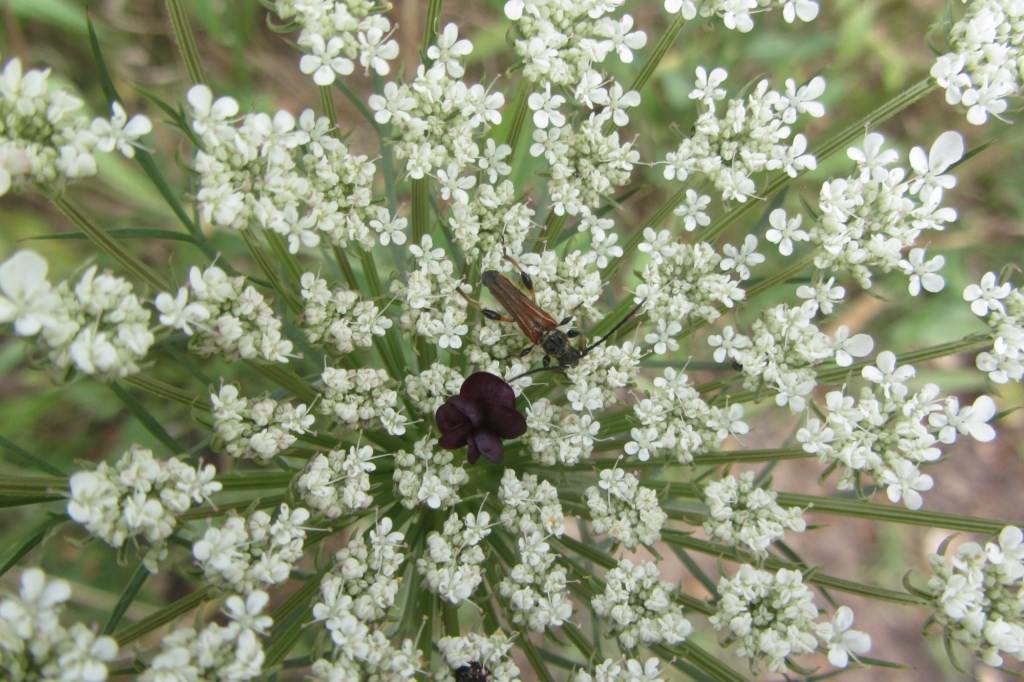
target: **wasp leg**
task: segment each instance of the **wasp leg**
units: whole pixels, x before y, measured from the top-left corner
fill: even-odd
[[[532,278],[520,265],[513,257],[506,252],[504,255],[505,259],[508,260],[519,273],[523,285],[529,294],[532,301],[536,304],[536,297]]]
[[[532,351],[535,346],[532,346],[532,345],[527,347],[520,352],[518,357],[522,358],[526,356]],[[547,358],[547,356],[544,357]]]
[[[471,299],[463,293],[460,289],[456,288],[456,292],[466,301],[469,306],[479,310],[488,319],[501,322],[515,322],[515,319],[511,317],[503,315],[491,309],[483,307],[480,303]]]

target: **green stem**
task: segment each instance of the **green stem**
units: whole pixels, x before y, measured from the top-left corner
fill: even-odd
[[[665,660],[688,673],[693,672],[686,669],[690,663],[709,679],[721,682],[743,682],[749,678],[731,669],[718,658],[690,641],[686,641],[672,648],[661,645],[652,646],[652,650]]]
[[[50,476],[5,476],[0,479],[0,497],[5,497],[30,499],[37,498],[40,502],[61,497],[68,494],[68,479]]]
[[[256,239],[251,230],[242,230],[241,234],[251,254],[266,278],[285,304],[295,313],[301,312],[302,304],[294,296],[291,290],[285,286],[278,270]]]
[[[318,89],[322,114],[330,121],[331,134],[336,137],[340,137],[340,131],[338,127],[338,120],[336,107],[333,98],[333,89],[328,86],[319,86]]]
[[[287,370],[280,366],[254,361],[246,361],[249,366],[261,374],[308,404],[315,400],[319,394],[313,387],[296,374],[295,370]]]
[[[623,247],[623,255],[611,260],[601,274],[602,281],[608,281],[618,270],[626,259],[632,256],[643,239],[643,229],[636,229]],[[641,224],[647,227],[656,228],[685,199],[686,191],[690,188],[690,184],[686,183],[680,189],[661,205],[651,218]]]
[[[263,232],[265,239],[279,261],[282,265],[292,281],[292,285],[297,289],[300,285],[302,273],[302,269],[295,256],[289,250],[286,242],[283,236],[273,231],[265,230]],[[292,302],[298,307],[292,309],[295,314],[302,312],[301,302],[293,297],[289,297]]]
[[[160,278],[155,272],[132,254],[119,242],[111,237],[107,232],[94,223],[70,198],[64,195],[55,195],[49,197],[54,206],[103,252],[107,254],[134,277],[143,282],[154,292],[173,290],[168,283]]]
[[[777,500],[780,505],[806,507],[815,512],[860,518],[876,521],[935,528],[940,528],[989,536],[995,535],[1008,525],[1015,525],[1019,522],[1005,520],[966,516],[940,512],[918,510],[914,511],[896,506],[871,503],[863,500],[826,497],[789,493],[778,493]]]
[[[428,47],[436,43],[436,39],[439,29],[439,19],[444,0],[428,0],[425,20],[424,25],[424,32],[421,49],[421,59],[425,65],[429,67],[433,62],[427,58],[427,51]]]
[[[634,80],[629,89],[638,91],[643,89],[661,61],[676,39],[686,22],[682,15],[677,15],[673,22],[659,40],[653,49],[648,59]]]
[[[430,212],[429,187],[429,178],[412,179],[412,243],[420,247],[424,235],[429,234]]]
[[[332,248],[335,259],[349,289],[357,292],[363,289],[350,262],[345,252],[338,245],[333,245]]]
[[[125,628],[116,633],[114,637],[122,648],[162,626],[175,621],[211,599],[215,593],[215,589],[211,586],[205,586],[167,606],[141,621]]]
[[[161,381],[140,375],[135,375],[126,378],[124,381],[163,400],[170,400],[189,407],[206,411],[210,410],[210,404],[204,399]]]
[[[167,9],[174,37],[180,51],[191,83],[196,84],[209,84],[209,80],[199,55],[194,36],[189,23],[187,11],[184,7],[182,0],[167,0]]]
[[[519,141],[527,119],[528,109],[527,103],[531,88],[527,80],[521,79],[519,85],[519,89],[512,109],[513,113],[506,134],[504,143],[510,145],[511,153],[507,160],[511,164],[515,154]]]
[[[919,598],[905,592],[870,586],[819,573],[815,572],[804,580],[806,582],[821,587],[904,605],[921,606],[924,602]],[[667,529],[662,532],[663,539],[666,543],[737,563],[755,563],[756,557],[729,547],[696,538],[685,532],[673,529]],[[806,567],[769,556],[763,562],[764,567],[775,570],[782,569],[806,571]]]
[[[557,215],[553,211],[548,214],[544,230],[539,240],[543,248],[550,248],[549,245],[553,245],[557,243],[560,234],[567,220],[567,214]]]
[[[271,669],[281,662],[303,634],[306,632],[311,608],[310,604],[317,595],[324,574],[323,570],[314,576],[304,579],[301,586],[290,596],[286,602],[273,611],[272,616],[275,627],[265,646],[266,657],[265,662],[265,669]]]

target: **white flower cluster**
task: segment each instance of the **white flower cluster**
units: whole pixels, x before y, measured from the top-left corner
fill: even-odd
[[[512,640],[499,630],[490,636],[486,636],[471,632],[459,637],[443,637],[437,641],[437,647],[451,671],[457,673],[461,671],[465,674],[478,673],[477,677],[461,678],[450,674],[437,677],[437,682],[451,682],[466,679],[481,679],[496,682],[520,682],[519,670],[509,653],[512,647]]]
[[[947,636],[967,647],[989,666],[998,667],[1003,665],[1003,655],[1010,655],[1019,660],[1024,660],[1024,591],[1021,587],[1024,576],[1024,536],[1018,527],[1008,526],[1001,531],[997,542],[986,543],[984,547],[974,542],[963,543],[949,562],[941,555],[930,555],[929,561],[935,574],[928,583],[929,596],[932,600],[936,620],[944,629]]]
[[[247,360],[261,359],[273,362],[287,363],[293,348],[292,342],[281,335],[282,323],[261,293],[253,286],[246,286],[244,276],[231,277],[219,267],[211,266],[204,270],[192,266],[189,276],[189,285],[178,290],[177,294],[161,293],[155,298],[155,306],[160,313],[160,323],[171,328],[179,329],[191,337],[189,349],[203,356],[218,354],[230,361],[240,358]]]
[[[394,458],[395,470],[393,476],[401,504],[410,510],[423,503],[433,509],[446,509],[458,503],[461,499],[457,491],[470,479],[464,468],[453,464],[455,457],[451,451],[438,449],[436,436],[427,435],[414,444],[412,454],[403,450],[396,453]]]
[[[367,222],[378,213],[371,205],[374,164],[365,156],[350,154],[348,148],[333,135],[328,119],[305,109],[298,119],[283,109],[272,116],[262,112],[238,117],[239,104],[228,96],[215,100],[207,85],[195,85],[188,93],[192,129],[200,143],[194,162],[200,186],[197,196],[203,220],[217,227],[244,231],[255,225],[287,238],[290,253],[297,253],[300,246],[316,247],[323,233],[332,244],[343,247],[354,241],[367,249],[376,243],[376,235]]]
[[[622,647],[633,650],[642,645],[662,644],[672,645],[682,642],[691,634],[692,627],[689,621],[682,616],[682,608],[673,602],[674,589],[671,583],[660,581],[658,565],[654,562],[643,562],[634,565],[629,559],[622,559],[615,568],[610,569],[605,576],[605,588],[603,594],[593,597],[592,604],[597,614],[608,619],[613,633]]]
[[[627,183],[640,155],[631,142],[621,142],[613,127],[626,125],[629,120],[628,109],[638,106],[641,100],[638,91],[625,91],[620,83],[596,70],[613,52],[626,64],[633,60],[633,51],[645,47],[647,38],[645,32],[633,30],[633,18],[627,14],[617,19],[606,15],[622,6],[621,0],[512,0],[505,5],[505,15],[516,23],[515,50],[522,60],[524,77],[544,89],[534,91],[527,99],[535,127],[530,154],[535,157],[544,157],[550,165],[547,189],[552,209],[556,215],[590,216],[615,189]],[[575,101],[592,111],[584,121],[570,121],[561,110],[566,101],[562,91],[569,92]]]
[[[585,493],[594,532],[599,534],[606,533],[632,551],[639,544],[650,545],[660,540],[660,531],[668,517],[660,507],[657,494],[653,489],[641,486],[638,477],[617,468],[601,470],[598,485],[588,487]]]
[[[633,404],[632,409],[640,424],[630,430],[630,440],[624,446],[625,453],[642,461],[659,456],[674,457],[681,464],[692,464],[694,455],[715,451],[732,434],[744,434],[748,432],[748,425],[742,421],[743,409],[739,404],[723,408],[707,405],[687,376],[668,366],[661,377],[656,377],[646,397]]]
[[[97,266],[90,266],[74,286],[66,279],[53,288],[46,278],[48,265],[45,259],[34,251],[20,250],[0,265],[0,325],[13,321],[15,334],[37,338],[55,374],[63,378],[74,371],[108,380],[123,378],[140,371],[139,363],[147,354],[155,339],[149,325],[151,315],[135,295],[129,282],[106,271],[97,275]]]
[[[601,424],[591,414],[581,414],[573,410],[556,406],[546,398],[540,398],[528,405],[525,414],[528,428],[522,439],[529,449],[532,460],[546,466],[559,465],[572,468],[582,460],[591,458]]]
[[[357,348],[367,348],[373,345],[373,336],[383,337],[393,323],[391,319],[385,317],[374,302],[361,300],[360,294],[341,285],[331,290],[325,280],[308,271],[301,276],[302,295],[305,305],[299,323],[308,341],[315,346],[325,345],[336,354],[343,355],[351,352]]]
[[[313,78],[318,86],[329,86],[339,77],[353,74],[356,60],[367,71],[372,70],[379,75],[387,75],[390,70],[389,62],[398,57],[399,43],[391,38],[393,31],[390,21],[383,13],[391,9],[390,3],[371,0],[275,0],[272,7],[279,17],[297,24],[301,29],[297,44],[305,53],[300,62],[300,70]]]
[[[863,148],[849,148],[848,155],[856,164],[855,172],[846,178],[832,179],[823,183],[819,196],[819,215],[816,223],[808,229],[811,244],[817,247],[814,264],[820,270],[842,270],[850,272],[862,287],[871,288],[873,271],[888,272],[899,269],[903,250],[911,247],[925,230],[943,230],[946,224],[956,219],[955,209],[941,206],[944,189],[955,187],[956,177],[945,173],[949,167],[961,159],[964,150],[962,137],[956,132],[945,132],[938,137],[928,153],[918,148],[909,156],[912,173],[894,164],[900,159],[897,151],[883,149],[884,137],[877,132],[866,135]]]
[[[997,273],[987,272],[978,283],[966,286],[963,296],[971,305],[972,312],[982,318],[989,327],[993,341],[991,350],[979,353],[976,359],[977,368],[986,373],[993,382],[1003,384],[1024,379],[1024,294],[1007,282],[999,283]]]
[[[309,413],[306,405],[293,406],[289,403],[281,403],[267,396],[257,399],[249,399],[240,395],[238,387],[231,384],[224,384],[217,393],[210,396],[212,407],[214,447],[237,459],[252,459],[265,464],[294,444],[298,436],[309,432],[315,418]]]
[[[321,658],[313,664],[314,679],[335,682],[364,679],[398,680],[412,678],[422,665],[421,654],[410,640],[404,640],[397,649],[374,623],[383,620],[394,605],[406,556],[403,550],[404,534],[392,530],[392,520],[385,516],[365,534],[351,539],[347,547],[336,553],[334,568],[325,575],[320,587],[321,600],[313,606],[313,616],[318,621],[323,621],[335,646],[331,659]]]
[[[666,179],[685,183],[692,173],[706,176],[721,194],[722,200],[743,202],[757,194],[754,177],[767,171],[783,171],[792,177],[816,167],[816,158],[807,152],[807,139],[801,134],[791,135],[791,127],[802,113],[818,118],[824,115],[824,107],[816,100],[824,93],[825,80],[819,75],[800,88],[792,79],[787,79],[785,92],[770,91],[768,80],[759,81],[745,99],[729,99],[725,110],[719,118],[716,102],[728,96],[721,86],[727,77],[725,69],[715,68],[710,73],[698,66],[696,85],[688,96],[699,103],[701,112],[696,121],[691,136],[683,140],[676,151],[667,154],[663,173]],[[676,211],[691,212],[689,205],[681,205]]]
[[[161,640],[159,651],[139,678],[139,682],[240,682],[261,677],[265,658],[262,639],[269,635],[273,624],[272,617],[263,614],[270,597],[264,592],[256,591],[246,596],[232,595],[226,599],[224,613],[230,618],[226,626],[210,622],[200,632],[188,627],[175,629]]]
[[[726,29],[748,32],[753,28],[753,14],[781,7],[785,21],[792,24],[797,18],[804,22],[809,22],[815,19],[819,10],[817,0],[665,0],[664,5],[666,11],[671,14],[680,13],[688,22],[699,15],[704,18],[716,16],[721,18]]]
[[[1017,96],[1021,90],[1024,70],[1024,14],[1016,0],[962,0],[968,7],[964,15],[951,26],[947,39],[951,51],[938,57],[930,72],[938,85],[946,90],[946,100],[949,104],[967,107],[967,121],[975,125],[985,124],[990,114],[997,117],[1008,109],[1007,99]]]
[[[706,242],[687,243],[675,241],[668,230],[655,231],[648,226],[643,232],[644,239],[637,248],[651,256],[641,275],[641,283],[636,290],[636,298],[647,298],[644,307],[649,319],[684,320],[713,322],[721,316],[720,308],[731,308],[745,297],[745,290],[740,286],[741,274],[724,271],[721,267],[723,258]]]
[[[97,174],[97,162],[93,152],[111,152],[115,149],[126,157],[133,158],[136,140],[151,131],[152,125],[148,118],[140,114],[129,119],[120,103],[112,102],[112,117],[89,119],[79,113],[84,103],[66,90],[50,90],[48,81],[51,70],[30,70],[24,73],[19,59],[13,58],[6,63],[0,76],[0,197],[12,189],[19,191],[36,184],[52,192],[60,192],[68,183]]]
[[[454,266],[442,248],[434,248],[432,238],[425,234],[420,245],[412,244],[409,249],[416,261],[416,268],[409,271],[404,281],[398,278],[391,281],[391,291],[402,303],[401,328],[443,348],[462,348],[462,339],[468,332],[466,305],[464,300],[456,294],[457,283],[453,276]]]
[[[568,594],[566,568],[557,561],[559,556],[546,540],[552,536],[561,536],[565,531],[563,514],[557,491],[548,481],[539,481],[535,475],[525,474],[520,482],[512,470],[506,468],[499,490],[499,498],[503,504],[501,523],[516,535],[520,560],[499,585],[499,591],[509,602],[512,622],[539,631],[560,625],[572,616],[573,604]]]
[[[127,541],[144,541],[149,545],[142,560],[148,572],[157,573],[159,561],[168,556],[166,542],[178,526],[178,517],[194,506],[209,500],[209,496],[221,490],[222,484],[213,480],[217,470],[210,464],[194,468],[177,459],[160,460],[154,457],[153,452],[133,444],[112,467],[102,461],[94,471],[79,471],[72,475],[69,482],[70,493],[67,511],[69,517],[84,526],[89,533],[116,548],[122,548]]]
[[[335,565],[321,583],[322,611],[346,619],[345,623],[336,622],[343,630],[348,626],[347,619],[349,615],[360,621],[370,622],[382,620],[394,605],[401,581],[401,571],[407,555],[403,550],[405,538],[401,532],[393,531],[393,523],[389,517],[383,517],[368,531],[351,539],[346,546],[335,554]],[[314,615],[318,620],[323,618],[314,611]],[[339,637],[347,636],[344,631]],[[335,642],[342,645],[335,636]]]
[[[0,599],[0,669],[9,680],[45,680],[55,682],[103,682],[108,676],[107,664],[118,655],[118,643],[111,637],[98,634],[79,622],[66,628],[60,621],[63,605],[71,596],[71,586],[63,579],[49,579],[40,568],[28,568],[21,574],[19,594]]]
[[[366,508],[372,503],[373,499],[369,492],[371,486],[370,475],[377,467],[372,461],[373,449],[365,445],[360,447],[352,446],[345,450],[332,450],[325,454],[321,452],[312,458],[296,481],[295,488],[304,503],[314,510],[323,514],[329,519],[335,519],[345,514]]]
[[[336,420],[348,430],[372,428],[379,422],[392,436],[404,433],[404,421],[395,409],[398,405],[399,397],[385,369],[369,368],[353,369],[326,367],[321,376],[323,383],[318,410],[324,415]]]
[[[861,357],[870,353],[874,342],[869,336],[862,334],[849,337],[848,330],[844,327],[837,331],[835,341],[820,331],[813,321],[820,307],[819,301],[810,300],[798,307],[781,304],[764,310],[752,325],[750,336],[739,333],[731,326],[726,326],[720,335],[711,335],[707,341],[715,350],[713,356],[716,362],[732,361],[741,367],[744,389],[755,391],[769,390],[775,393],[775,401],[778,406],[788,406],[794,414],[804,411],[807,401],[817,384],[816,365],[834,357],[840,366],[852,364],[853,357]]]
[[[641,348],[631,341],[624,341],[620,347],[606,343],[594,349],[565,371],[566,375],[573,384],[566,393],[566,398],[574,411],[590,413],[616,403],[619,399],[619,390],[636,384],[641,358]]]
[[[862,387],[859,401],[843,390],[829,392],[826,397],[828,412],[823,421],[813,417],[795,436],[806,452],[816,454],[823,465],[840,467],[838,487],[843,490],[855,490],[861,476],[866,475],[885,487],[891,502],[902,501],[908,509],[919,509],[922,503],[920,492],[931,489],[934,479],[918,470],[921,465],[937,460],[943,454],[938,445],[954,443],[958,434],[968,435],[981,442],[995,438],[995,431],[987,423],[995,413],[995,403],[987,396],[980,396],[972,406],[961,409],[956,397],[941,399],[938,385],[929,383],[913,394],[906,383],[916,375],[915,369],[908,365],[897,367],[896,355],[885,350],[876,357],[876,365],[864,367],[862,377],[873,385]]]
[[[490,534],[490,515],[482,511],[476,515],[469,513],[464,520],[454,513],[446,520],[441,532],[433,531],[427,536],[425,551],[417,561],[417,569],[424,578],[428,588],[452,604],[458,604],[470,598],[483,579],[482,564],[486,556],[479,543]]]
[[[759,674],[763,666],[768,672],[784,673],[790,657],[814,652],[819,643],[829,648],[829,660],[835,665],[845,668],[850,654],[862,654],[870,649],[870,638],[864,633],[847,629],[852,622],[852,612],[846,607],[840,607],[833,622],[815,622],[819,615],[810,590],[804,583],[801,572],[782,569],[773,574],[744,563],[732,579],[724,577],[719,582],[717,611],[708,619],[716,630],[726,632],[727,643],[737,642],[737,656],[750,659],[751,672]]]
[[[621,126],[629,120],[624,107],[639,105],[639,95],[634,92],[622,94],[621,87],[616,84],[611,89],[612,94],[621,96],[615,102],[619,107],[606,106],[596,113],[592,113],[576,127],[569,120],[562,126],[539,128],[534,131],[530,154],[535,157],[543,157],[550,165],[547,189],[552,211],[557,215],[586,216],[596,211],[615,190],[629,182],[634,167],[640,160],[640,154],[631,141],[620,142],[618,131],[605,132],[606,126],[618,112]]]
[[[309,511],[303,508],[290,509],[287,504],[282,504],[274,518],[264,510],[255,510],[243,518],[231,509],[219,527],[212,524],[192,546],[192,553],[206,580],[216,587],[229,592],[246,595],[280,585],[288,580],[295,563],[302,557],[306,532],[302,525],[309,519]]]
[[[777,493],[755,485],[753,471],[740,473],[739,479],[730,475],[717,482],[711,482],[703,488],[703,496],[708,509],[708,519],[702,526],[708,537],[732,547],[739,547],[761,557],[766,556],[769,545],[783,537],[785,529],[803,533],[807,525],[802,516],[803,510],[798,507],[785,508],[776,503]]]
[[[511,153],[508,145],[494,146],[493,140],[488,139],[482,157],[476,161],[483,171],[480,183],[475,189],[470,203],[452,203],[448,224],[451,230],[453,244],[459,247],[468,261],[479,262],[482,270],[497,269],[505,249],[513,253],[521,253],[524,249],[524,243],[535,225],[533,221],[535,211],[527,205],[525,200],[517,201],[517,192],[514,184],[507,180],[498,181],[498,176],[511,172],[511,167],[503,160]]]
[[[482,168],[493,161],[496,148],[489,149],[489,157],[481,152],[474,136],[501,122],[500,108],[506,103],[502,92],[490,92],[480,83],[469,86],[459,79],[463,74],[460,59],[472,49],[468,40],[457,40],[457,28],[450,23],[439,37],[440,44],[432,47],[445,47],[447,58],[435,61],[431,67],[420,65],[411,83],[386,83],[382,95],[371,95],[368,101],[376,122],[382,125],[393,124],[398,135],[393,148],[398,159],[406,159],[406,171],[411,178],[433,177],[438,181],[441,198],[456,203],[468,203],[468,192],[476,183],[475,175],[462,175],[472,165]],[[459,43],[465,44],[454,52],[450,48]]]
[[[638,659],[625,659],[618,661],[607,659],[595,667],[591,673],[583,670],[578,671],[573,678],[573,682],[667,682],[666,678],[662,677],[659,659],[652,657],[643,662]]]
[[[320,658],[313,663],[311,680],[315,682],[347,682],[361,680],[401,681],[416,679],[417,674],[423,671],[422,652],[415,648],[415,643],[410,639],[403,640],[397,648],[380,629],[369,630],[363,626],[351,638],[347,639],[345,648],[336,647],[333,659]]]
[[[623,5],[623,0],[509,0],[504,7],[505,16],[515,23],[515,50],[524,63],[523,75],[530,81],[572,88],[594,78],[599,85],[604,79],[594,68],[615,53],[624,64],[633,62],[633,50],[643,49],[648,39],[644,31],[633,31],[633,18],[627,14],[618,19],[606,15]]]
[[[403,389],[405,394],[422,415],[434,415],[437,409],[451,396],[458,394],[464,379],[461,372],[456,368],[440,363],[435,362],[427,369],[421,372],[408,374],[404,379]]]

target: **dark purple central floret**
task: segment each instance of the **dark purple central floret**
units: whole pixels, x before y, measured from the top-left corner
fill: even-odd
[[[477,372],[468,377],[464,382],[458,395],[450,397],[436,412],[435,417],[441,433],[439,444],[442,448],[453,450],[468,445],[468,461],[473,464],[482,455],[493,463],[502,463],[504,455],[503,439],[520,437],[527,429],[525,418],[515,408],[515,392],[509,384],[496,375],[486,372]]]

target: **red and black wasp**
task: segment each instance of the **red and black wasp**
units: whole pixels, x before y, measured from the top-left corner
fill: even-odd
[[[543,366],[521,374],[514,378],[550,369],[563,371],[574,366],[584,357],[614,334],[641,309],[646,299],[642,300],[606,334],[592,344],[584,346],[582,342],[583,338],[577,329],[571,328],[566,331],[560,329],[572,322],[573,316],[567,316],[559,322],[537,304],[532,277],[510,256],[505,255],[520,274],[521,281],[529,296],[525,295],[514,283],[498,271],[488,270],[483,273],[482,282],[507,311],[507,316],[487,308],[463,295],[469,304],[480,309],[484,316],[492,320],[506,322],[515,322],[531,343],[519,356],[524,356],[539,344],[544,351]],[[574,346],[570,339],[580,338],[580,343]],[[552,367],[552,358],[556,364]]]

